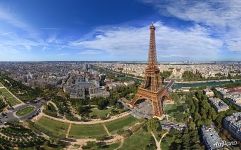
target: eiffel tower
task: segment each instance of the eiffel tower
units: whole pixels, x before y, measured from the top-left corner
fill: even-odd
[[[145,70],[145,76],[144,81],[139,87],[137,92],[135,96],[129,104],[132,108],[135,107],[136,103],[140,100],[147,100],[151,101],[153,110],[153,117],[162,118],[164,113],[163,108],[163,103],[166,98],[170,100],[169,94],[168,93],[168,89],[163,87],[162,83],[160,79],[160,71],[158,67],[157,60],[156,50],[155,35],[155,26],[152,24],[150,27],[150,42],[148,58],[148,62],[147,67]]]

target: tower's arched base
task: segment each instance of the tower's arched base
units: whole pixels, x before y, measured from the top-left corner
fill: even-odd
[[[153,92],[149,90],[139,87],[137,92],[135,96],[129,104],[130,107],[133,108],[139,100],[144,99],[151,101],[152,105],[153,115],[153,117],[155,117],[159,119],[163,119],[164,115],[163,106],[163,102],[165,99],[166,98],[170,99],[168,92],[165,88],[162,89],[157,92]]]

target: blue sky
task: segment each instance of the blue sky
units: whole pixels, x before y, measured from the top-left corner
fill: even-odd
[[[74,60],[85,61],[105,60],[110,61],[114,60],[121,61],[141,61],[147,59],[147,55],[149,39],[149,31],[148,26],[153,22],[156,27],[156,41],[159,61],[186,61],[184,60],[198,61],[241,60],[241,0],[235,0],[230,1],[222,0],[122,0],[19,0],[0,0],[0,61],[66,61],[70,61]]]

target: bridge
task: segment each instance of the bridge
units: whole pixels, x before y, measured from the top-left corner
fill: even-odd
[[[176,81],[172,80],[165,86],[165,90],[166,88],[169,92],[170,91],[175,82]]]

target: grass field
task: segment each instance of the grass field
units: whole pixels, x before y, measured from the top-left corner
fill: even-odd
[[[16,115],[19,116],[24,116],[34,111],[35,108],[33,106],[29,106],[27,107],[26,107],[16,112]]]
[[[111,112],[112,108],[104,109],[105,110],[100,110],[97,108],[93,108],[91,109],[92,113],[91,111],[90,115],[95,115],[99,118],[107,117],[106,116],[107,114]]]
[[[169,104],[164,106],[164,112],[165,112],[170,116],[175,119],[176,122],[183,122],[184,117],[185,119],[186,114],[184,114],[185,110],[185,105],[180,103],[178,104]]]
[[[46,117],[43,117],[39,119],[36,123],[36,125],[45,130],[58,137],[58,136],[65,137],[69,124],[67,123],[65,123],[58,121],[53,120]]]
[[[119,119],[109,122],[105,123],[107,128],[108,128],[109,132],[115,132],[119,130],[124,128],[125,127],[131,126],[131,125],[135,124],[138,120],[132,116],[130,114],[129,116]]]
[[[12,95],[12,94],[8,92],[8,90],[4,88],[0,88],[0,96],[1,94],[6,97],[7,102],[12,106],[22,103],[17,99]]]
[[[103,126],[101,124],[89,125],[82,125],[72,124],[72,127],[69,134],[70,137],[78,138],[85,137],[98,137],[102,136],[107,135],[106,131],[105,131]]]
[[[105,148],[102,148],[102,150],[113,150],[119,147],[120,143],[115,143],[113,144],[107,146],[109,147]]]
[[[165,104],[163,108],[165,112],[167,112],[169,114],[176,110],[177,108],[177,104]]]
[[[84,125],[72,124],[69,134],[69,137],[78,138],[94,138],[104,136],[108,135],[104,128],[102,124]],[[40,130],[46,131],[55,136],[65,136],[69,125],[68,123],[65,123],[58,121],[53,120],[46,117],[41,117],[35,124],[36,126],[40,128]],[[138,120],[133,117],[129,115],[123,118],[109,122],[105,123],[106,126],[110,133],[111,132],[117,132],[117,131],[126,127],[128,127],[136,123]]]
[[[146,147],[148,144],[151,138],[151,135],[149,133],[142,131],[144,130],[139,130],[139,131],[131,136],[125,140],[123,145],[121,149],[120,147],[120,150],[132,150],[137,149],[142,150],[146,149]]]

